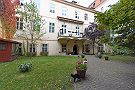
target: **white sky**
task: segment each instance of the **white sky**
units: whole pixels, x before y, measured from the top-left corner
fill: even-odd
[[[94,0],[74,0],[74,1],[78,1],[77,2],[79,1],[80,6],[81,5],[86,7],[90,5]],[[73,0],[68,0],[66,1],[71,1],[69,2],[73,1]]]

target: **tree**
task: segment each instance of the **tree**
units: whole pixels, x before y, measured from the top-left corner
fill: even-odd
[[[99,38],[103,33],[103,31],[97,29],[98,26],[96,25],[98,24],[92,23],[91,22],[87,28],[85,28],[84,37],[92,41],[93,43],[93,53],[94,55],[94,50],[95,40],[98,39],[99,39]]]
[[[5,36],[5,38],[10,39],[12,39],[14,34],[15,34],[16,30],[16,18],[15,13],[16,15],[15,10],[19,4],[19,0],[0,0],[0,17],[2,20],[1,19],[2,23],[3,31],[2,31]]]
[[[41,38],[45,33],[46,32],[42,30],[44,29],[43,27],[45,23],[45,19],[44,21],[41,16],[40,17],[38,9],[35,3],[31,1],[30,3],[21,4],[23,5],[21,9],[19,8],[17,12],[20,14],[21,18],[22,20],[23,18],[23,29],[18,31],[18,33],[16,35],[17,37],[22,39],[26,40],[26,47],[27,45],[25,52],[26,50],[25,54],[29,53],[28,52],[28,47],[31,46],[31,50],[30,52],[32,57],[33,53],[33,49],[34,45],[36,45],[38,40],[41,40]],[[30,40],[30,45],[29,43]]]
[[[110,9],[103,13],[99,13],[97,14],[96,19],[99,24],[99,25],[104,26],[106,30],[110,30],[110,32],[113,36],[114,40],[113,40],[115,44],[125,47],[127,47],[135,53],[135,0],[120,0],[119,2],[114,5],[112,5]]]

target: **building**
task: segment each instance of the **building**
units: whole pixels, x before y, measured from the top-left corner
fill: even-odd
[[[48,52],[49,55],[62,55],[77,54],[81,54],[87,52],[89,53],[93,51],[87,49],[88,47],[87,43],[84,42],[88,41],[84,38],[83,37],[84,30],[89,24],[89,22],[94,22],[94,15],[96,12],[95,10],[84,7],[77,4],[75,3],[77,2],[70,2],[63,0],[39,0],[38,2],[39,6],[40,14],[45,20],[45,30],[43,30],[47,33],[42,37],[42,41],[39,41],[34,47],[34,52],[36,52],[39,56],[41,52]],[[22,42],[24,41],[16,38],[15,39]],[[29,53],[31,50],[31,48],[29,44]],[[22,21],[18,19],[18,23]]]
[[[17,58],[19,54],[17,53],[22,52],[20,51],[21,47],[18,46],[22,43],[20,43],[15,41],[5,39],[1,39],[0,37],[0,62],[4,62],[11,61]]]
[[[120,0],[96,0],[91,4],[89,5],[89,9],[90,8],[96,9],[95,10],[100,12],[104,12],[110,8],[109,6],[114,4],[118,2]]]

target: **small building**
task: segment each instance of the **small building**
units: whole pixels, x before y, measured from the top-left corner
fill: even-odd
[[[21,48],[19,46],[22,44],[20,43],[15,41],[3,39],[0,38],[0,62],[6,62],[11,61],[17,58],[19,54]]]

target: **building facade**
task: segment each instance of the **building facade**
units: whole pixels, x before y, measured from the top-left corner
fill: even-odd
[[[84,7],[79,5],[74,2],[70,2],[63,0],[39,0],[38,2],[40,13],[40,14],[43,18],[41,19],[45,19],[44,32],[46,32],[46,34],[42,37],[42,41],[40,41],[35,45],[34,50],[37,54],[38,55],[40,55],[41,52],[48,52],[48,55],[59,55],[80,54],[87,52],[89,53],[93,51],[88,50],[87,43],[85,42],[88,42],[87,39],[83,38],[85,28],[89,25],[89,22],[94,22],[94,15],[96,12],[95,10]],[[22,40],[17,40],[22,42],[24,41]],[[30,46],[29,48],[29,52],[31,50]],[[18,39],[16,38],[15,38],[16,40]]]
[[[90,8],[96,9],[95,10],[100,12],[104,12],[110,8],[109,6],[114,4],[118,2],[120,0],[96,0],[91,4],[89,5],[89,9]]]

